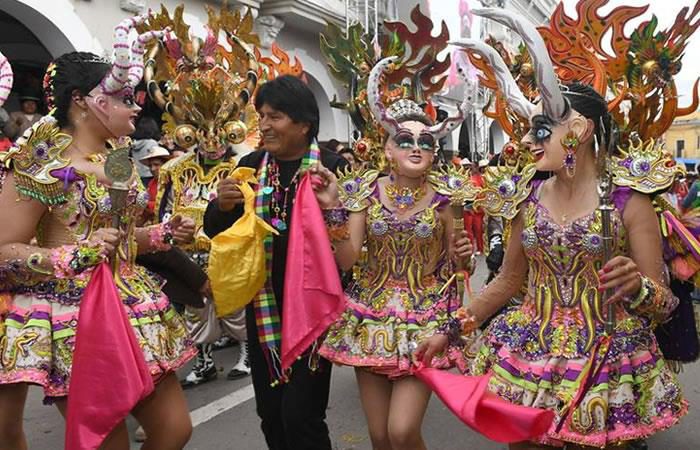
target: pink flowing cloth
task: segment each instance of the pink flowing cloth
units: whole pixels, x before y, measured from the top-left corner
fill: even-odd
[[[415,370],[414,375],[423,381],[463,423],[492,440],[503,443],[514,443],[530,440],[545,433],[552,424],[555,415],[552,411],[513,404],[504,400],[487,390],[490,374],[479,376],[464,376],[437,369],[422,367]]]
[[[65,445],[65,450],[76,450],[97,449],[108,435],[128,414],[136,404],[153,392],[154,384],[145,360],[118,293],[109,265],[103,262],[94,271],[80,303],[79,317],[68,398]]]
[[[323,217],[312,187],[311,175],[307,173],[299,183],[292,214],[285,276],[282,331],[282,347],[281,360],[283,370],[287,370],[326,330],[340,315],[345,308],[344,294]]]

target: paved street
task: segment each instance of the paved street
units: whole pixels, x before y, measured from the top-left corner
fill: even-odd
[[[237,348],[230,348],[216,352],[215,357],[220,368],[219,380],[187,392],[195,429],[187,450],[266,450],[257,418],[249,380],[227,381],[224,376],[235,360]],[[336,450],[371,450],[364,423],[364,419],[352,370],[345,368],[334,368],[330,406],[328,412],[328,421]],[[424,424],[424,437],[429,448],[435,450],[492,450],[507,448],[488,441],[461,424],[442,404],[438,399],[433,398]],[[679,426],[652,439],[649,446],[653,450],[684,450],[697,448],[700,437],[700,363],[686,367],[680,377],[691,405],[690,413]],[[61,450],[63,441],[63,422],[55,408],[41,405],[41,391],[34,387],[30,392],[25,418],[30,450]],[[473,286],[479,286],[483,276],[483,270],[479,270]],[[131,419],[129,423],[131,431],[137,426]],[[133,442],[132,449],[138,449],[139,445]]]

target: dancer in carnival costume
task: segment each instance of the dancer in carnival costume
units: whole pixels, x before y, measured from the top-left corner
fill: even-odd
[[[131,46],[127,35],[142,18],[130,18],[115,27],[114,63],[90,53],[76,52],[63,55],[49,65],[44,81],[45,96],[52,113],[27,132],[2,159],[0,205],[6,217],[12,217],[0,230],[0,292],[8,307],[0,313],[0,441],[5,448],[26,448],[22,427],[22,414],[29,384],[42,385],[47,401],[54,402],[65,416],[71,374],[81,300],[95,267],[109,257],[115,264],[115,280],[119,295],[148,368],[157,385],[154,393],[136,406],[131,412],[149,433],[145,448],[182,449],[189,439],[191,426],[187,404],[174,372],[195,355],[184,322],[161,291],[160,283],[134,262],[137,254],[166,250],[175,242],[192,240],[193,224],[176,216],[168,223],[137,229],[135,222],[146,206],[147,196],[137,177],[129,179],[125,205],[117,228],[112,227],[114,214],[108,190],[110,182],[104,172],[108,141],[116,146],[129,145],[116,139],[134,132],[134,122],[140,110],[133,100],[133,88],[140,81],[143,71],[143,47],[148,40],[158,37],[160,32],[142,33]],[[101,449],[123,449],[129,447],[126,425],[122,421],[105,441]]]
[[[184,5],[179,5],[171,18],[165,7],[141,27],[140,31],[170,27],[174,31],[165,36],[165,46],[155,45],[149,49],[145,77],[149,95],[163,109],[164,131],[179,147],[193,150],[164,164],[160,171],[155,206],[156,221],[166,221],[174,214],[192,218],[196,228],[194,242],[182,247],[203,270],[208,271],[211,241],[203,232],[203,219],[207,204],[216,196],[216,187],[221,180],[228,178],[236,167],[235,145],[248,143],[251,149],[257,141],[250,142],[249,136],[257,136],[255,111],[249,103],[258,81],[258,64],[249,46],[260,44],[258,38],[251,30],[253,19],[250,11],[241,14],[224,7],[219,14],[208,8],[207,35],[204,40],[191,35],[183,19]],[[192,370],[182,381],[183,387],[190,387],[215,379],[218,373],[213,358],[213,344],[224,335],[240,343],[238,360],[227,374],[227,379],[237,379],[250,374],[244,309],[220,316],[215,303],[227,300],[216,298],[208,290],[203,308],[187,307],[184,316],[199,352]],[[161,90],[159,83],[164,83],[167,89]]]
[[[630,37],[623,36],[624,22],[644,12],[645,8],[619,7],[603,18],[596,9],[604,2],[583,0],[578,6],[578,20],[565,16],[561,5],[541,35],[530,22],[507,11],[494,9],[474,10],[475,14],[501,23],[521,35],[530,57],[541,102],[535,106],[519,88],[497,50],[478,41],[466,40],[458,43],[478,55],[486,79],[497,82],[500,102],[506,102],[513,114],[529,120],[530,131],[526,140],[536,162],[508,175],[507,167],[491,170],[482,197],[486,212],[514,219],[504,261],[499,275],[466,307],[461,329],[470,332],[528,283],[524,302],[496,317],[475,344],[470,375],[491,374],[489,389],[509,402],[553,410],[556,416],[548,432],[532,443],[515,444],[511,448],[589,447],[610,448],[657,433],[676,424],[688,411],[678,381],[662,355],[652,330],[666,320],[679,302],[669,288],[662,256],[662,242],[656,214],[647,194],[670,187],[681,169],[652,142],[683,110],[678,107],[672,78],[689,35],[698,25],[688,26],[700,10],[700,2],[688,17],[684,8],[671,30],[655,33],[656,20],[642,24]],[[616,112],[621,101],[640,95],[627,121]],[[635,69],[641,62],[631,57],[644,58],[668,57],[668,72],[653,58],[643,72]],[[528,183],[536,169],[555,172],[548,180]],[[603,36],[612,36],[614,55],[603,54]],[[617,154],[612,154],[615,122],[621,125]],[[615,97],[610,104],[604,99],[609,85]],[[610,217],[610,235],[606,234],[606,217]],[[606,248],[611,250],[610,260],[605,258]]]
[[[346,311],[329,329],[319,353],[336,364],[354,366],[373,449],[425,449],[420,428],[430,396],[430,389],[413,375],[416,348],[434,334],[446,331],[448,318],[462,303],[450,280],[457,264],[465,268],[471,260],[471,245],[466,231],[454,228],[451,196],[459,194],[458,210],[469,196],[469,173],[457,166],[435,171],[434,162],[437,142],[462,122],[467,100],[461,104],[457,115],[437,124],[415,101],[426,98],[426,92],[440,90],[445,78],[433,83],[433,73],[445,62],[429,57],[416,65],[419,54],[437,55],[447,44],[446,24],[440,37],[427,40],[433,23],[416,8],[412,16],[420,28],[412,37],[404,24],[387,23],[390,33],[381,54],[371,53],[372,45],[361,46],[362,31],[358,24],[350,28],[347,47],[339,30],[331,27],[322,41],[333,71],[353,80],[348,84],[358,89],[352,94],[358,125],[365,133],[358,145],[371,147],[361,152],[369,160],[387,162],[387,176],[382,176],[376,168],[341,173],[339,179],[326,167],[313,168],[324,180],[323,186],[316,187],[316,195],[324,214],[340,269],[349,270],[360,261],[355,278],[346,291]],[[432,361],[433,367],[448,368],[453,364],[444,353]],[[337,70],[341,58],[352,61],[357,69],[351,73]],[[413,80],[413,90],[405,93],[400,86],[406,79]],[[435,354],[435,348],[425,348],[425,361],[429,362]],[[361,262],[360,255],[365,244],[368,252]],[[388,96],[390,105],[386,107],[383,99]],[[369,74],[363,68],[374,66]],[[381,79],[393,80],[384,84]]]

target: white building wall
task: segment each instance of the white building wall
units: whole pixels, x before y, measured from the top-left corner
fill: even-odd
[[[185,3],[185,19],[195,34],[202,35],[207,20],[206,5],[218,10],[221,6],[222,1],[179,0],[2,0],[3,10],[17,19],[31,29],[53,57],[72,51],[89,51],[102,55],[111,53],[114,26],[122,20],[147,9],[159,10],[161,3],[172,13],[179,4]],[[258,17],[258,7],[266,14],[266,7],[272,13],[278,12],[285,23],[275,42],[292,56],[298,56],[307,72],[310,86],[317,98],[321,115],[319,140],[334,138],[345,142],[348,136],[348,121],[345,112],[330,107],[329,102],[334,96],[344,99],[345,89],[338,85],[329,75],[319,49],[318,34],[326,20],[339,20],[338,11],[344,12],[344,0],[309,0],[293,2],[268,1],[266,6],[263,1],[242,0],[228,2],[253,7],[254,16]]]

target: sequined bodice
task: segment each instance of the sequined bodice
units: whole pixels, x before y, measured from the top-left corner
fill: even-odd
[[[75,180],[69,183],[66,189],[66,201],[58,205],[52,206],[42,217],[38,225],[37,234],[37,240],[40,247],[55,247],[68,244],[74,244],[85,239],[89,239],[94,231],[100,228],[113,227],[111,203],[107,187],[97,181],[94,175],[78,174]],[[122,250],[123,259],[133,262],[135,255],[132,229],[135,225],[135,218],[139,216],[147,205],[148,195],[138,180],[134,178],[127,196],[125,208],[120,216],[121,224],[121,229],[126,230],[130,240],[124,243]]]
[[[601,217],[597,210],[566,225],[559,225],[551,217],[548,210],[536,199],[531,199],[525,205],[525,221],[522,236],[522,244],[529,263],[528,290],[523,309],[530,312],[540,323],[540,339],[543,346],[545,333],[553,338],[548,343],[551,351],[574,354],[589,347],[595,334],[596,326],[604,323],[605,313],[601,304],[601,296],[598,290],[599,280],[597,272],[603,265],[603,243]],[[620,210],[614,209],[612,213],[613,245],[613,255],[627,254],[627,243]]]
[[[437,194],[425,209],[405,218],[400,218],[381,203],[376,195],[372,197],[367,212],[366,232],[368,253],[371,257],[367,263],[366,269],[376,275],[376,281],[379,286],[390,279],[407,281],[411,287],[421,287],[424,277],[434,275],[445,260],[444,226],[439,216],[439,210],[443,197]]]

